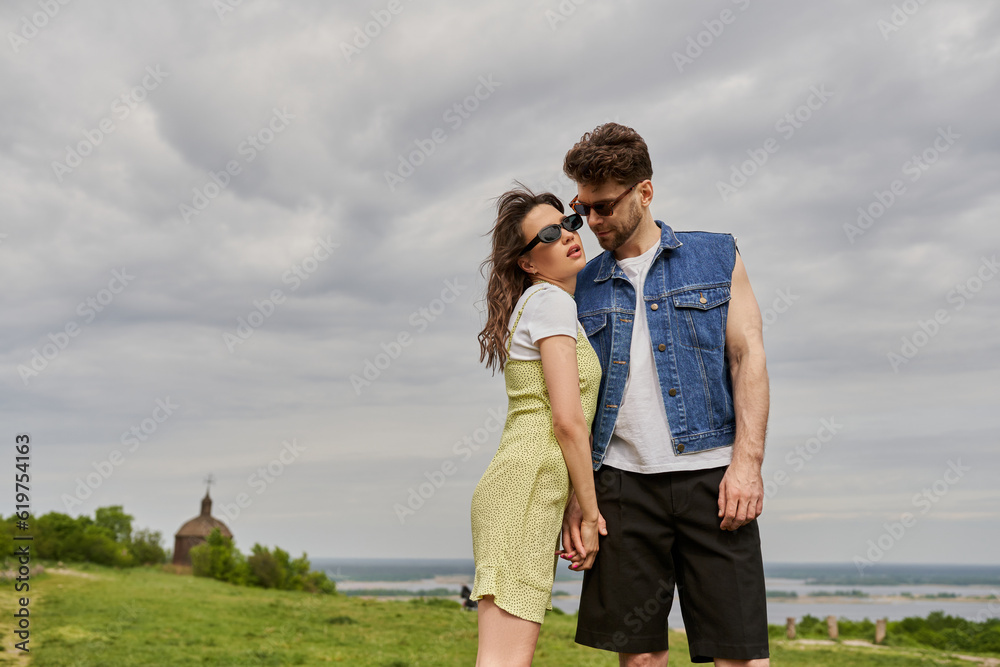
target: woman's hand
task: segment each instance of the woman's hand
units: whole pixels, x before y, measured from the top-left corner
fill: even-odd
[[[596,553],[599,548],[599,539],[596,535],[607,535],[607,529],[604,517],[598,511],[598,518],[596,522],[596,533],[592,533],[595,523],[584,521],[582,511],[573,492],[570,498],[564,513],[562,536],[562,542],[563,548],[555,552],[564,559],[571,561],[570,568],[576,571],[581,571],[592,567]]]
[[[577,558],[577,551],[575,545],[581,545],[580,526],[582,522],[582,512],[574,492],[571,492],[564,514],[561,538],[563,548],[555,552],[565,560],[578,561],[583,557]]]

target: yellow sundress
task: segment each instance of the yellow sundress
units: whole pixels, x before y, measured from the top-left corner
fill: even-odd
[[[542,624],[546,610],[552,609],[551,594],[558,558],[556,554],[564,511],[569,496],[570,484],[567,467],[553,429],[551,406],[540,360],[514,360],[507,358],[504,372],[508,403],[508,412],[498,449],[474,491],[471,510],[475,577],[470,599],[479,600],[485,595],[493,595],[496,604],[510,614]],[[582,406],[587,425],[591,426],[595,413],[601,375],[600,361],[581,326],[577,324],[576,347]],[[516,318],[507,343],[508,348],[525,306],[536,292],[527,297]]]

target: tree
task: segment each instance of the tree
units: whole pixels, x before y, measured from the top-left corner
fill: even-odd
[[[109,566],[127,567],[133,564],[132,557],[126,546],[117,542],[110,536],[110,529],[94,524],[86,526],[81,532],[79,544],[82,552],[83,560]]]
[[[159,531],[141,529],[136,531],[128,545],[129,550],[135,563],[140,565],[165,563],[167,559],[165,550],[160,545],[162,537]]]
[[[111,538],[116,542],[123,543],[127,543],[131,537],[133,516],[124,513],[123,506],[117,505],[108,507],[98,508],[95,512],[95,524],[100,527],[108,529],[111,534]]]
[[[68,515],[56,512],[50,512],[35,519],[34,549],[37,556],[46,559],[76,561],[85,560],[85,552],[82,546],[82,534],[84,527],[90,523],[89,518],[81,517],[75,519]]]
[[[265,547],[255,544],[248,559],[248,563],[252,577],[251,582],[256,585],[266,588],[284,589],[287,572],[285,565],[277,555],[272,553]],[[275,551],[281,553],[280,548]]]

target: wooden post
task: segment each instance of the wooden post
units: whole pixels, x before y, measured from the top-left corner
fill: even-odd
[[[786,634],[788,639],[795,639],[796,635],[796,621],[795,617],[787,617],[786,624]]]
[[[827,616],[827,622],[829,638],[835,640],[838,638],[838,625],[836,616]]]
[[[876,624],[875,643],[878,644],[882,644],[886,638],[887,630],[887,618],[877,620]]]

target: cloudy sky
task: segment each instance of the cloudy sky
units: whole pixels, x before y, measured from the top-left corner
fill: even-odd
[[[610,119],[633,127],[647,140],[654,161],[654,217],[678,229],[734,233],[765,320],[771,407],[764,476],[768,491],[761,527],[767,561],[995,563],[1000,543],[998,365],[1000,131],[997,125],[1000,10],[988,0],[941,2],[593,2],[545,0],[483,5],[453,2],[138,2],[115,6],[18,0],[0,8],[6,43],[0,50],[0,268],[7,304],[0,355],[5,464],[13,468],[15,435],[31,434],[32,511],[77,514],[116,503],[167,538],[196,513],[210,472],[216,516],[228,522],[244,552],[256,541],[316,557],[472,557],[469,500],[500,439],[495,416],[507,407],[501,376],[491,376],[478,361],[484,283],[477,270],[487,253],[492,201],[516,179],[569,200],[576,190],[560,172],[564,153],[584,132]],[[13,509],[12,475],[3,475],[3,512]],[[588,258],[600,249],[584,229]]]

